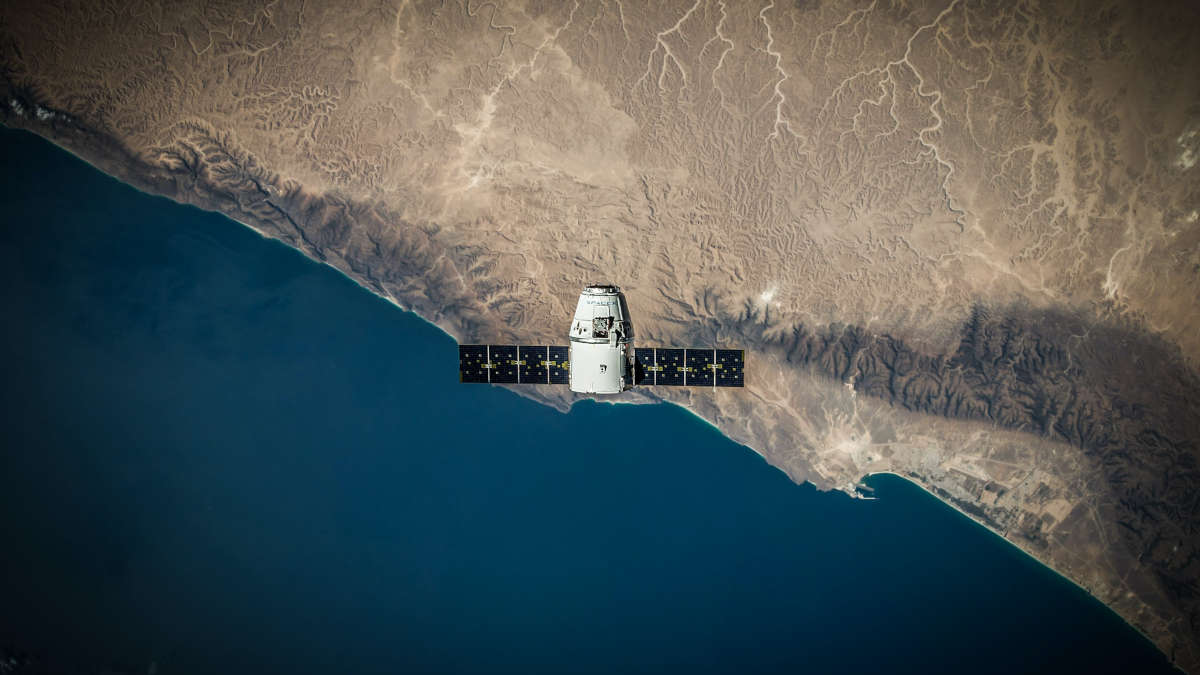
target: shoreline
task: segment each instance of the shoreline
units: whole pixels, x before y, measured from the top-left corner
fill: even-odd
[[[371,295],[385,301],[397,309],[414,315],[424,322],[434,327],[459,344],[459,339],[445,327],[421,314],[418,310],[404,307],[393,297],[368,286],[327,260],[318,259],[301,248],[269,234],[255,225],[233,216],[213,205],[207,208],[197,203],[177,200],[171,196],[140,186],[129,175],[128,169],[137,167],[122,165],[119,157],[108,160],[118,165],[124,175],[118,175],[61,143],[58,139],[35,130],[40,127],[44,131],[53,131],[58,116],[71,125],[76,124],[72,118],[56,111],[50,111],[50,118],[35,120],[27,116],[18,117],[26,124],[22,126],[4,125],[8,129],[24,131],[48,142],[106,176],[151,197],[166,199],[204,212],[218,215],[253,231],[262,238],[277,243],[298,254],[306,260],[332,269]],[[1135,630],[1176,669],[1183,673],[1172,657],[1143,630],[1116,611],[1087,588],[1038,558],[1023,547],[979,521],[952,502],[942,498],[924,485],[908,476],[890,471],[876,471],[865,475],[863,479],[876,475],[893,475],[915,485],[924,492],[1019,551],[1026,557],[1082,591],[1105,607],[1110,613]],[[765,455],[752,446],[731,438],[717,425],[686,405],[650,395],[657,400],[642,402],[599,400],[593,397],[578,397],[568,403],[565,411],[551,401],[529,395],[512,387],[495,385],[567,414],[578,401],[587,400],[614,405],[645,405],[655,403],[672,404],[686,411],[735,444],[749,449],[767,464],[796,483],[790,475],[770,462]],[[841,492],[856,500],[864,498],[841,487],[834,487],[823,492]],[[1174,638],[1174,633],[1167,633],[1165,637]],[[91,134],[79,124],[81,131]]]
[[[384,301],[403,311],[414,315],[424,322],[436,328],[457,343],[459,339],[446,328],[416,311],[402,306],[392,295],[383,295],[368,287],[343,270],[324,260],[315,259],[276,237],[271,236],[255,225],[232,216],[223,211],[205,208],[194,203],[179,201],[161,193],[153,192],[114,174],[51,137],[37,132],[30,128],[13,126],[2,124],[7,129],[31,134],[49,143],[107,177],[150,197],[169,200],[173,203],[225,218],[252,231],[263,239],[283,246],[299,254],[306,260],[333,270],[371,295]]]
[[[960,516],[1002,542],[1042,568],[1049,571],[1061,580],[1066,581],[1103,607],[1114,617],[1137,632],[1154,650],[1163,655],[1167,662],[1179,672],[1184,673],[1164,650],[1160,648],[1147,633],[1122,616],[1089,589],[1051,566],[1043,562],[1023,547],[980,522],[955,504],[942,498],[918,481],[909,476],[891,471],[874,471],[863,476],[864,481],[874,476],[892,476],[913,485],[938,502],[950,508]]]

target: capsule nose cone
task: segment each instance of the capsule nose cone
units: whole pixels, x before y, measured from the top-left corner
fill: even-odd
[[[588,294],[614,294],[619,293],[619,287],[612,284],[602,283],[595,283],[586,285],[584,292]]]

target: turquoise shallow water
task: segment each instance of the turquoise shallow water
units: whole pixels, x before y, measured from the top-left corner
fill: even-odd
[[[4,440],[0,463],[0,648],[29,654],[50,670],[102,666],[121,672],[193,673],[942,672],[1167,672],[1166,662],[1146,641],[1082,592],[901,479],[875,477],[879,501],[859,501],[793,484],[755,455],[677,407],[581,404],[564,415],[498,388],[457,384],[455,343],[440,331],[367,293],[342,276],[219,216],[137,193],[30,135],[2,131],[4,223],[0,227]]]

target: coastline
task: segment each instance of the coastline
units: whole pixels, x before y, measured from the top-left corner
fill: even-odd
[[[1051,572],[1057,577],[1069,583],[1105,608],[1109,613],[1134,630],[1151,645],[1166,657],[1179,673],[1184,672],[1170,657],[1146,632],[1105,603],[1088,588],[1067,576],[1060,571],[1042,561],[1024,547],[982,523],[954,503],[943,499],[922,483],[912,477],[891,471],[874,471],[863,476],[864,481],[874,476],[893,476],[912,485],[955,512],[961,517],[1000,540],[1042,568]]]
[[[407,307],[396,298],[368,285],[323,257],[308,254],[301,245],[294,245],[281,236],[273,236],[270,231],[230,214],[215,201],[197,193],[188,195],[196,201],[189,201],[172,194],[155,190],[153,177],[136,175],[135,167],[145,162],[128,151],[113,154],[126,154],[128,165],[119,158],[109,155],[93,160],[63,142],[52,134],[60,124],[69,124],[89,140],[97,135],[75,122],[69,115],[37,106],[36,110],[47,110],[45,117],[39,113],[36,120],[27,115],[18,117],[25,124],[14,126],[4,119],[5,126],[34,134],[104,174],[147,195],[164,198],[205,211],[216,213],[255,232],[262,238],[274,240],[301,254],[305,258],[333,269],[365,290],[403,311],[413,314],[459,343],[452,329],[426,316],[416,307]],[[1132,621],[1115,610],[1087,588],[1040,559],[1024,547],[984,524],[952,502],[942,498],[925,485],[908,476],[890,471],[876,471],[865,476],[886,474],[902,478],[1020,551],[1027,557],[1082,590],[1146,639],[1174,665],[1176,661],[1172,655]],[[685,410],[737,444],[750,449],[773,468],[787,474],[769,461],[763,453],[746,443],[732,439],[719,426],[684,404],[648,395],[653,400],[640,402],[622,401],[596,401],[613,405],[641,405],[656,402],[673,404]],[[562,409],[552,400],[530,395],[514,387],[502,387],[565,413],[578,401],[586,398],[577,396]],[[93,143],[100,155],[105,155],[104,146],[125,150],[119,142],[100,134],[107,143]],[[854,498],[863,498],[842,486],[828,491],[838,490]],[[1163,637],[1173,638],[1175,634],[1170,633]]]

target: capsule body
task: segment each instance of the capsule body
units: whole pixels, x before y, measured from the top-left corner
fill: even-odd
[[[585,287],[579,299],[569,332],[570,348],[569,358],[570,366],[569,386],[572,391],[587,394],[616,394],[630,387],[632,383],[631,359],[633,338],[633,331],[626,302],[618,287],[607,284],[595,284]]]

